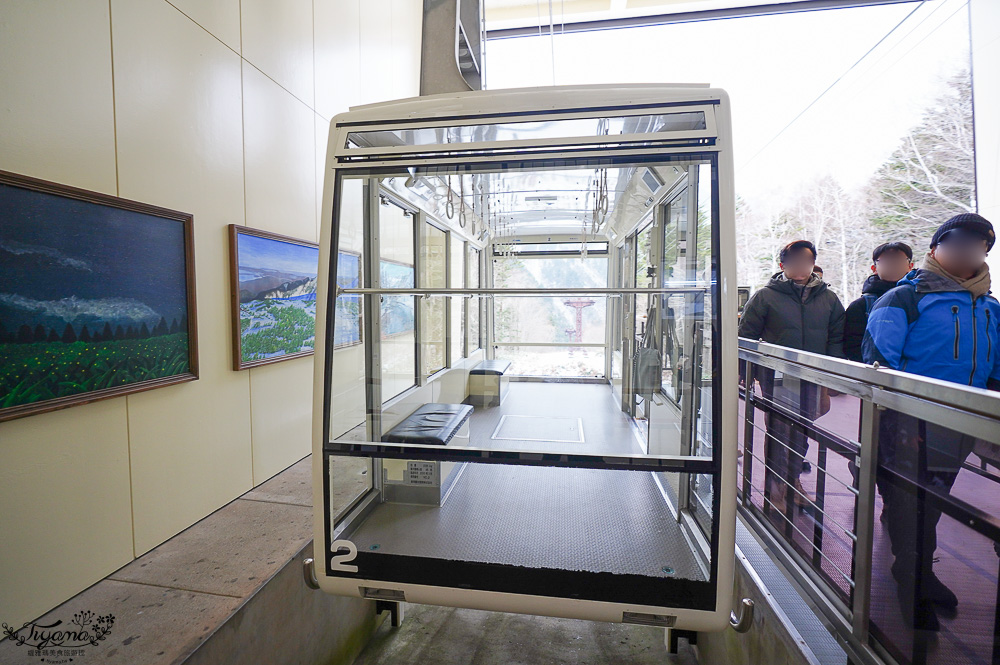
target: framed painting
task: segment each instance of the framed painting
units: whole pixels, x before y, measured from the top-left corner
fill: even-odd
[[[192,215],[11,173],[0,171],[0,421],[197,379],[198,375]]]
[[[234,369],[238,370],[313,354],[315,337],[316,293],[319,251],[316,243],[237,225],[230,225],[230,241],[234,359]]]

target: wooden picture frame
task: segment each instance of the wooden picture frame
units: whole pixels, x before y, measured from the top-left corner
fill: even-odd
[[[318,274],[319,247],[317,243],[231,223],[230,228],[230,255],[233,369],[237,371],[263,365],[312,355],[315,335],[316,286]]]
[[[0,170],[0,422],[198,379],[198,351],[193,227],[194,215]]]

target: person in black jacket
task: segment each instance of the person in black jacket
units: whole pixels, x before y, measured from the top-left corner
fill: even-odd
[[[872,273],[862,285],[862,296],[851,303],[846,310],[844,338],[844,354],[848,359],[858,362],[863,362],[862,345],[868,320],[868,316],[876,300],[894,287],[913,267],[912,259],[913,255],[912,248],[904,242],[888,242],[880,245],[873,250],[871,269]]]
[[[767,285],[754,293],[745,307],[739,326],[739,336],[814,353],[843,357],[844,308],[839,299],[813,271],[817,254],[815,246],[805,239],[788,243],[780,252],[779,265],[782,270],[771,277]],[[809,505],[799,479],[808,447],[808,440],[804,429],[778,414],[769,413],[766,420],[765,456],[768,468],[765,474],[765,499],[780,512],[787,512],[786,488],[791,486],[796,505]],[[818,386],[785,375],[779,389],[774,384],[774,372],[761,367],[755,372],[763,397],[812,420],[820,415],[821,392]]]

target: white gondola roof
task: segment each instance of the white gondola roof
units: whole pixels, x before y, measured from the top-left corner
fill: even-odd
[[[480,142],[559,142],[564,138],[706,131],[704,106],[727,97],[725,92],[705,84],[663,84],[584,85],[528,88],[441,94],[356,107],[334,118],[334,125],[341,128],[336,153],[344,155],[360,152],[356,148],[378,149],[393,146],[420,146],[421,151]],[[628,167],[489,173],[477,175],[423,176],[414,169],[406,187],[422,200],[424,209],[441,214],[447,199],[464,202],[481,226],[488,226],[495,241],[500,236],[582,233],[591,237],[604,237],[605,224],[628,189],[630,197],[645,199],[651,192],[635,188],[633,181],[642,170]],[[604,215],[594,214],[603,201]],[[662,183],[671,181],[663,174],[658,175]]]
[[[352,107],[349,111],[333,118],[335,123],[364,123],[449,117],[482,116],[575,109],[598,109],[644,105],[717,101],[726,92],[703,83],[663,83],[650,84],[581,85],[538,87],[439,94]]]

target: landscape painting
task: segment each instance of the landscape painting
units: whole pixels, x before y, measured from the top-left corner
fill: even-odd
[[[319,251],[315,243],[236,225],[230,225],[231,264],[233,289],[234,349],[234,369],[239,370],[254,366],[313,354],[315,337],[316,293]]]
[[[380,320],[382,337],[386,338],[405,333],[411,333],[415,330],[414,301],[414,296],[387,296],[383,298]],[[380,263],[380,278],[382,288],[414,288],[414,266],[403,264],[383,259]]]
[[[198,378],[191,215],[0,171],[0,421]]]

